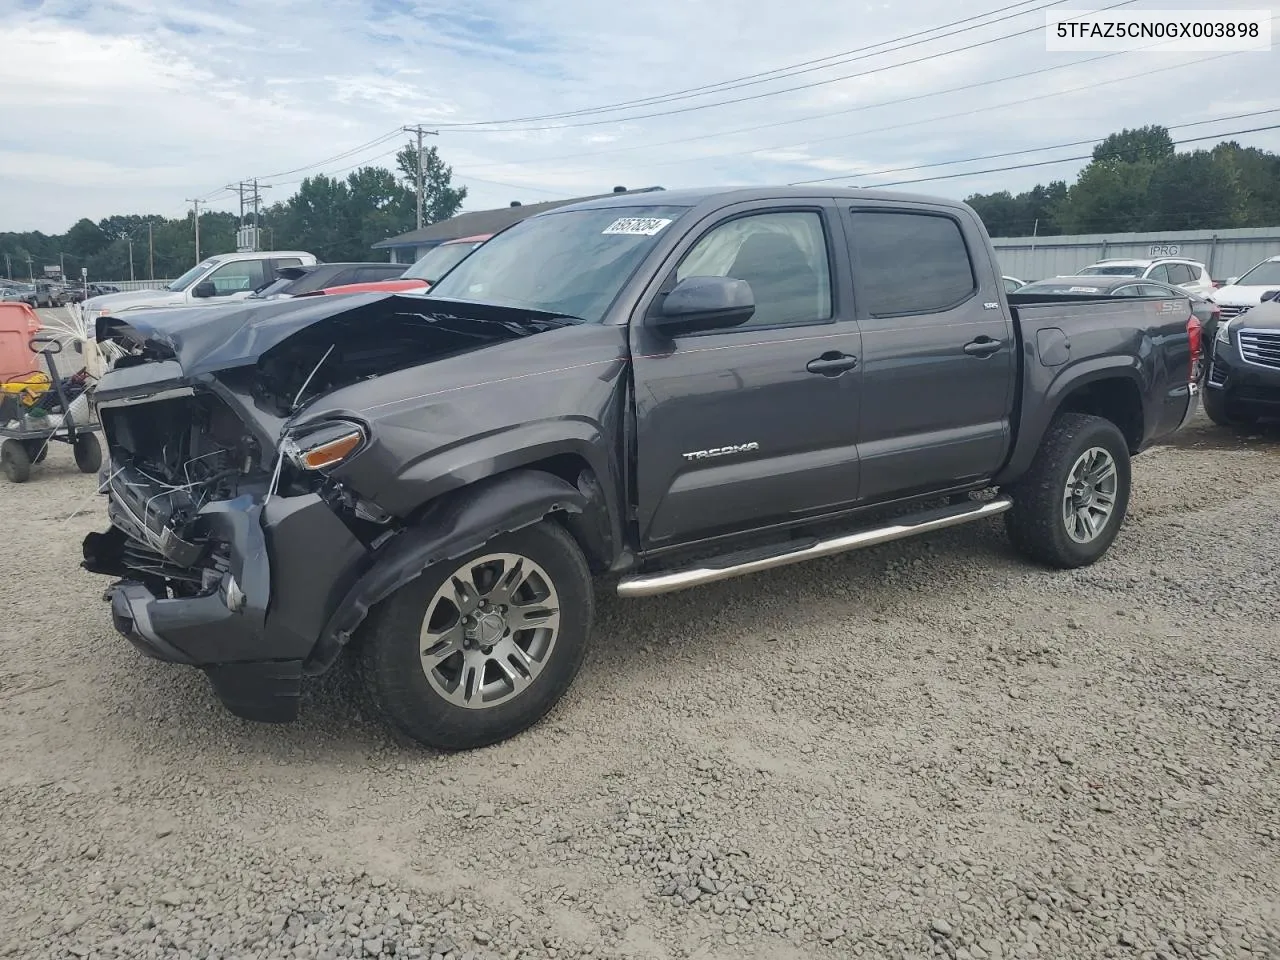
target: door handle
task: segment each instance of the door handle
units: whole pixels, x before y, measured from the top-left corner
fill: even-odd
[[[810,361],[805,367],[809,372],[830,377],[838,376],[844,372],[853,368],[857,365],[858,361],[857,357],[832,351],[823,354],[818,358]]]
[[[963,349],[966,354],[983,358],[988,357],[1000,350],[1003,345],[1002,340],[981,336],[965,345]]]

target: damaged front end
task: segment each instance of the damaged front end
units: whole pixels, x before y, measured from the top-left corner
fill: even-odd
[[[226,707],[247,719],[280,722],[296,717],[302,678],[327,623],[386,543],[404,529],[404,523],[332,476],[333,469],[362,455],[370,443],[368,424],[357,414],[306,419],[308,403],[350,384],[522,335],[518,324],[449,323],[391,297],[357,297],[349,304],[272,304],[192,318],[191,311],[149,311],[146,329],[104,318],[98,340],[113,342],[127,353],[100,381],[94,395],[109,453],[100,477],[111,527],[84,538],[84,568],[118,579],[107,591],[115,628],[145,653],[159,659],[203,668]]]

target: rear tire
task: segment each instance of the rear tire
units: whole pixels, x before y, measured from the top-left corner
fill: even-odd
[[[1231,426],[1234,422],[1226,413],[1226,399],[1225,394],[1222,390],[1206,388],[1203,394],[1203,408],[1206,414],[1213,423],[1219,426]]]
[[[1005,515],[1007,532],[1014,547],[1028,558],[1053,568],[1068,569],[1093,564],[1108,550],[1123,523],[1131,490],[1131,466],[1127,443],[1118,426],[1100,417],[1074,413],[1060,414],[1051,424],[1027,474],[1009,489],[1014,505]]]
[[[24,483],[29,479],[32,465],[27,451],[21,441],[10,439],[6,439],[0,446],[0,463],[8,480],[13,483]]]
[[[592,581],[584,556],[573,538],[560,525],[548,521],[497,537],[470,554],[429,569],[376,607],[361,632],[361,671],[367,691],[377,708],[392,725],[425,746],[452,751],[484,747],[517,735],[541,720],[568,690],[585,659],[594,615]]]
[[[82,473],[95,474],[100,470],[102,463],[102,454],[101,447],[96,437],[92,434],[80,434],[74,442],[73,449],[76,464]]]

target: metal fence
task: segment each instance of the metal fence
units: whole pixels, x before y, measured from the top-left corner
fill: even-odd
[[[993,245],[1003,273],[1027,281],[1068,275],[1099,260],[1111,258],[1151,258],[1163,256],[1185,257],[1205,263],[1212,278],[1219,280],[1241,275],[1263,259],[1280,254],[1280,227],[1210,231],[1183,231],[1160,234],[1130,233],[1047,237],[993,238]]]

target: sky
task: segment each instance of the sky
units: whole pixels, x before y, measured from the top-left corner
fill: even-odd
[[[467,210],[649,186],[766,185],[835,177],[834,184],[869,186],[946,175],[905,188],[955,198],[1074,177],[1081,160],[985,174],[972,172],[1088,155],[1089,144],[1007,155],[1098,138],[1126,126],[1168,124],[1175,139],[1212,137],[1182,149],[1211,146],[1217,135],[1280,123],[1280,53],[1047,53],[1044,9],[1097,9],[1117,0],[1048,4],[1048,0],[912,0],[908,3],[813,0],[648,0],[644,5],[578,0],[272,0],[0,0],[0,231],[37,229],[59,234],[79,218],[138,212],[180,217],[198,197],[211,209],[237,209],[227,183],[261,177],[267,202],[288,197],[307,174],[344,174],[364,162],[392,166],[407,125],[422,124],[467,191]],[[1215,8],[1209,0],[1129,0],[1124,9]],[[1280,129],[1234,136],[1242,143],[1280,152]],[[1273,108],[1278,112],[1238,119],[1219,119]]]

